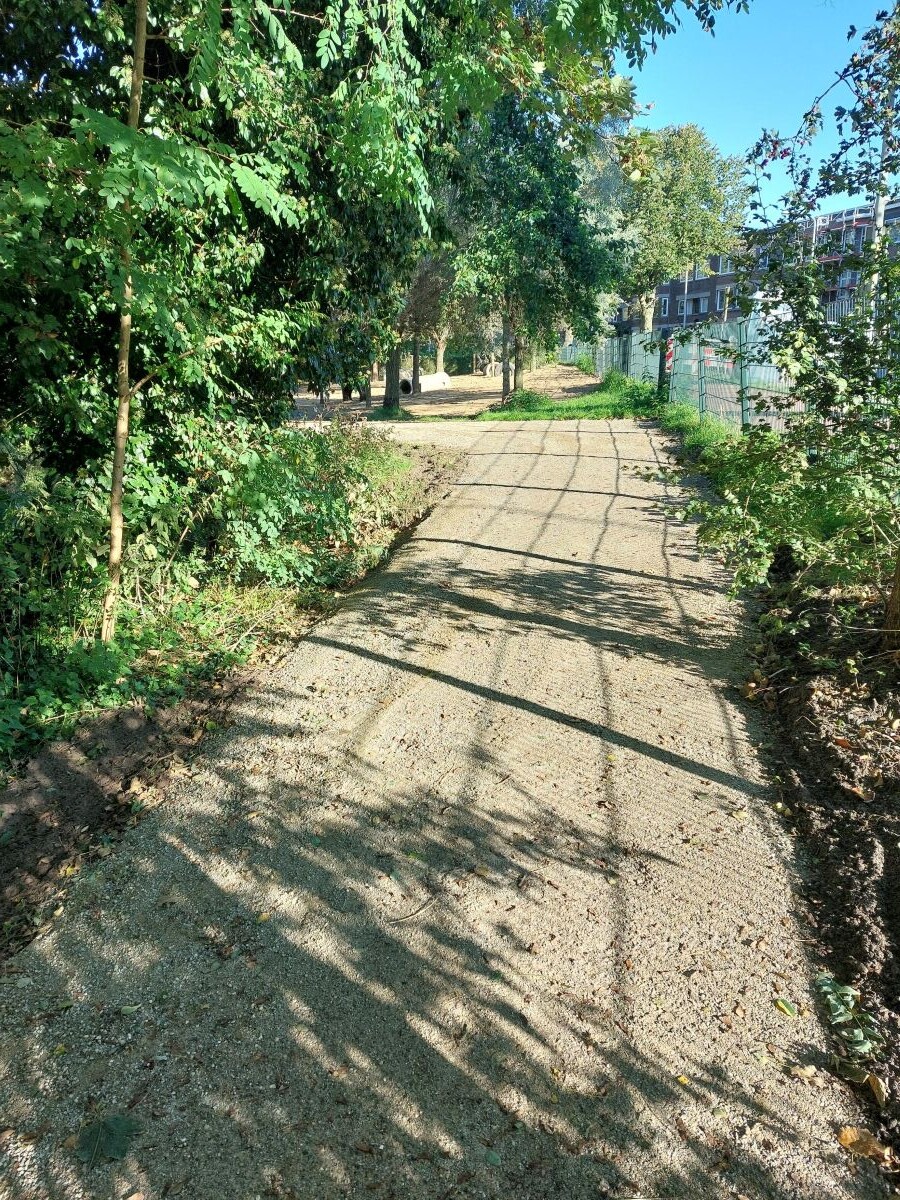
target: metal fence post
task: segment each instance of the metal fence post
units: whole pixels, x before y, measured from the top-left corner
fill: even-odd
[[[701,419],[705,415],[707,406],[706,379],[706,364],[704,347],[698,338],[698,413]]]
[[[668,341],[665,337],[661,337],[658,348],[657,392],[659,397],[662,397],[666,383],[666,373]]]
[[[632,334],[623,334],[622,355],[622,373],[627,376],[630,375],[631,357],[631,348]]]
[[[747,320],[741,320],[738,325],[738,352],[739,374],[739,396],[741,412],[741,423],[743,429],[750,424],[750,400],[748,388],[749,373],[747,359]]]

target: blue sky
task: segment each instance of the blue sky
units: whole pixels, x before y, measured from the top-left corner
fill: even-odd
[[[750,13],[723,12],[717,15],[714,38],[703,32],[695,20],[686,15],[681,29],[664,41],[639,72],[620,64],[619,69],[635,78],[638,102],[654,107],[638,118],[637,125],[651,128],[691,122],[702,126],[723,153],[743,155],[764,127],[792,134],[812,100],[825,89],[859,43],[846,40],[851,24],[863,31],[873,23],[876,12],[885,5],[870,0],[751,0]],[[835,133],[827,125],[815,146],[821,158],[835,143]],[[781,193],[780,180],[774,177],[765,197],[768,203]],[[840,100],[835,94],[826,116]],[[845,203],[839,198],[833,208]]]

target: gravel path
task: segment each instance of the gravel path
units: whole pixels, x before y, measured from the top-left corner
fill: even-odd
[[[655,465],[662,443],[630,422],[455,424],[398,428],[398,437],[466,449],[463,478],[389,563],[243,697],[170,796],[91,875],[80,879],[55,930],[18,956],[2,986],[2,1196],[24,1198],[359,1198],[583,1200],[600,1196],[822,1200],[884,1196],[881,1180],[851,1165],[835,1140],[840,1123],[859,1121],[848,1092],[820,1071],[791,1074],[791,1065],[823,1067],[827,1041],[814,1012],[789,838],[771,814],[743,710],[732,700],[739,612],[725,599],[714,566],[697,558],[689,531],[670,516],[663,487],[632,470]],[[72,1147],[82,1123],[123,1112],[141,1122],[125,1160],[82,1166]],[[780,995],[800,1008],[794,1020],[775,1007]]]

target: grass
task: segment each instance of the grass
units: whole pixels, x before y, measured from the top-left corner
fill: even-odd
[[[614,372],[609,372],[597,390],[580,396],[558,400],[545,394],[527,390],[514,391],[505,403],[495,405],[478,415],[475,420],[502,420],[506,421],[591,419],[652,418],[660,413],[656,389],[652,384],[633,380]]]
[[[379,404],[366,411],[366,418],[368,422],[376,422],[387,421],[392,422],[413,421],[417,419],[412,412],[404,408],[387,410],[383,405]]]
[[[739,435],[737,431],[717,418],[708,414],[701,416],[692,404],[677,402],[661,406],[660,422],[664,430],[674,433],[680,437],[685,451],[689,457],[699,460],[709,451],[718,446],[735,440]]]

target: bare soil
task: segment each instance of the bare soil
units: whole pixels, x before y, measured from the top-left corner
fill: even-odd
[[[75,874],[61,913],[8,965],[0,986],[1,1195],[16,1200],[384,1197],[430,1200],[595,1200],[596,1196],[717,1200],[873,1200],[888,1190],[870,1162],[850,1159],[836,1141],[839,1126],[862,1121],[852,1094],[825,1070],[829,1045],[810,988],[817,963],[791,834],[769,809],[774,796],[759,767],[756,718],[739,700],[742,611],[725,598],[722,576],[672,514],[678,496],[644,472],[665,454],[657,434],[630,421],[398,425],[397,436],[466,452],[466,468],[452,491],[389,562],[281,660],[239,690],[226,720],[110,854]],[[122,1158],[79,1161],[76,1143],[102,1118],[125,1116],[139,1122]]]
[[[800,598],[784,588],[764,598],[764,607],[790,621],[804,622],[799,637],[793,627],[763,640],[757,647],[758,674],[748,687],[756,700],[776,716],[784,739],[778,770],[805,850],[817,936],[835,977],[860,988],[865,1007],[875,1015],[887,1039],[887,1052],[873,1068],[888,1086],[888,1103],[880,1110],[865,1086],[861,1094],[871,1102],[871,1118],[883,1138],[900,1148],[900,787],[900,668],[882,648],[883,597],[868,595],[844,596],[838,591]]]
[[[502,400],[502,381],[499,375],[491,377],[473,374],[452,376],[450,388],[402,398],[402,407],[416,418],[430,417],[453,418],[470,417],[478,414]],[[548,364],[535,371],[526,373],[526,387],[556,398],[565,398],[597,390],[598,380],[571,366]],[[363,416],[383,403],[384,382],[372,385],[372,405],[367,409],[357,398],[346,404],[332,394],[324,415]],[[320,416],[321,412],[313,396],[303,396],[298,404],[298,415],[310,419]]]

